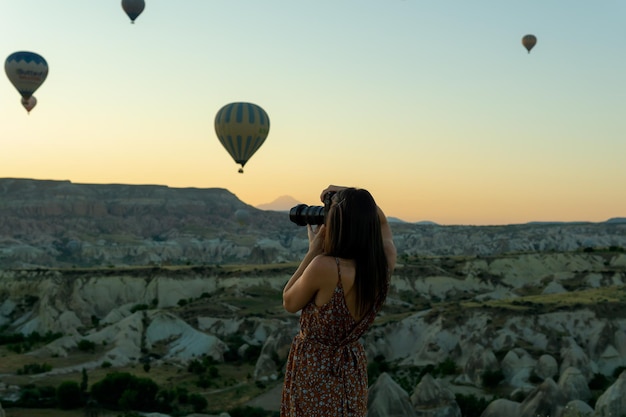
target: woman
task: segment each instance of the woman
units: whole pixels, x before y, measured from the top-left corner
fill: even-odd
[[[330,208],[325,217],[325,223],[316,230],[308,225],[309,250],[296,271],[283,289],[283,305],[287,311],[295,313],[301,310],[299,334],[294,338],[287,362],[280,413],[281,417],[332,417],[337,416],[366,417],[368,386],[366,354],[358,339],[368,330],[386,298],[390,276],[396,261],[396,251],[390,227],[384,214],[367,190],[330,185],[321,193],[321,200],[329,192],[334,192]]]

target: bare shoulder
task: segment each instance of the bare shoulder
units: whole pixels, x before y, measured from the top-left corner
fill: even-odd
[[[337,267],[336,262],[334,257],[325,255],[318,255],[310,263],[307,268],[310,275],[316,277],[322,285],[327,282],[332,285],[336,284],[336,275]]]
[[[326,255],[318,255],[313,259],[309,265],[309,267],[322,274],[324,274],[331,270],[336,270],[336,262],[334,257]]]

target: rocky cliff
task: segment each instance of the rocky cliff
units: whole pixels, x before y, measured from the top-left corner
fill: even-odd
[[[0,182],[0,268],[118,266],[145,265],[213,265],[234,263],[263,264],[298,261],[308,247],[306,231],[290,222],[286,213],[260,210],[246,204],[225,189],[173,188],[157,185],[77,184],[66,181],[50,181],[3,178]],[[600,223],[530,224],[486,227],[466,226],[442,226],[393,222],[392,227],[400,257],[420,256],[489,255],[520,252],[572,251],[590,248],[626,247],[626,222],[612,221]],[[249,214],[244,217],[236,216],[241,209]]]

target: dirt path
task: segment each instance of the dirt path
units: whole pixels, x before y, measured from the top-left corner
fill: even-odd
[[[268,391],[261,395],[248,402],[246,405],[253,407],[258,407],[266,410],[273,411],[280,411],[280,406],[282,391],[283,383],[278,383],[277,385]]]

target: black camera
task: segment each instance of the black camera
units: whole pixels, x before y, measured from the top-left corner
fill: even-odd
[[[305,204],[299,204],[289,210],[289,219],[298,226],[315,225],[320,225],[324,224],[326,216],[330,208],[332,201],[331,199],[335,192],[329,191],[324,196],[324,206],[309,206]]]

